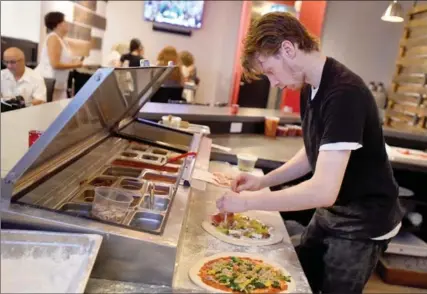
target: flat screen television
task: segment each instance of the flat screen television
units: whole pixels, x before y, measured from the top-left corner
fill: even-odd
[[[204,1],[144,1],[144,19],[150,21],[159,23],[163,23],[180,26],[188,28],[197,29],[201,28],[203,19]]]

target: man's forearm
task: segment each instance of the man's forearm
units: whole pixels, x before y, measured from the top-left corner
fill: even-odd
[[[309,180],[295,186],[285,189],[273,192],[262,192],[262,196],[260,191],[254,192],[248,192],[250,193],[247,197],[247,210],[279,211],[297,211],[322,207],[326,207],[332,205],[329,200],[325,192],[323,192],[324,186],[312,180]]]
[[[332,206],[335,202],[338,196],[351,152],[347,149],[342,151],[320,151],[316,166],[316,171],[311,179],[289,188],[273,192],[262,192],[260,191],[249,193],[245,197],[246,210],[286,211],[296,211],[322,207]]]
[[[306,153],[305,148],[301,148],[294,156],[293,158],[280,167],[274,170],[266,175],[262,178],[262,188],[270,187],[292,181],[305,175],[311,171],[311,167],[308,161]]]

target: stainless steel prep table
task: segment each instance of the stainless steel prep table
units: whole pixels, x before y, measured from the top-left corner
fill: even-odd
[[[200,147],[201,135],[185,133],[134,118],[141,107],[154,93],[174,67],[147,67],[139,68],[99,69],[69,103],[57,102],[2,114],[2,164],[1,207],[2,223],[29,228],[73,232],[96,233],[103,235],[104,239],[93,272],[94,277],[132,282],[171,285],[177,248],[186,211],[190,188],[183,185],[190,181],[196,158],[188,158],[177,164],[161,166],[167,157],[190,151],[209,155],[210,149],[203,153]],[[136,204],[127,210],[127,216],[118,223],[95,218],[91,212],[95,186],[100,177],[104,185],[111,185],[124,189],[132,190]],[[168,184],[155,183],[156,193],[153,207],[147,206],[146,191],[149,181],[162,181],[161,179],[173,180]],[[28,128],[44,131],[43,135],[28,149]],[[39,125],[26,122],[25,118],[32,114],[40,116]],[[136,164],[140,167],[118,166],[124,164]],[[48,121],[52,115],[57,116],[49,126]],[[13,120],[20,116],[24,121]],[[140,151],[142,147],[146,148],[145,152]],[[86,196],[86,190],[92,192]]]

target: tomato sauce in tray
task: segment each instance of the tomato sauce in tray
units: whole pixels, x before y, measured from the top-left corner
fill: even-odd
[[[175,177],[168,176],[151,173],[146,173],[143,177],[143,179],[150,181],[152,181],[163,182],[172,184],[176,182],[177,178]]]
[[[115,159],[111,164],[115,166],[120,166],[133,167],[145,169],[149,169],[159,171],[163,171],[167,172],[174,173],[178,172],[178,168],[174,167],[166,166],[162,166],[144,162],[140,162],[122,159]]]

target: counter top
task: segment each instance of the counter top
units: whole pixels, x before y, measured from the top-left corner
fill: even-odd
[[[28,141],[28,135],[30,130],[45,131],[71,100],[67,99],[30,107],[3,113],[0,114],[1,120],[1,178],[5,177],[8,171],[10,171],[14,166],[24,155],[29,150]]]
[[[200,190],[192,189],[189,210],[186,221],[186,228],[180,242],[180,247],[178,251],[173,286],[177,289],[201,290],[189,279],[188,272],[194,263],[203,258],[217,253],[226,252],[243,252],[259,254],[282,265],[290,274],[293,278],[296,284],[296,289],[294,293],[312,293],[309,285],[298,259],[295,251],[281,217],[278,212],[251,211],[246,213],[249,215],[265,221],[273,225],[283,233],[284,237],[283,241],[277,244],[268,246],[248,247],[237,246],[223,242],[212,236],[202,228],[201,223],[211,215],[217,213],[215,202],[218,197],[223,193],[224,189],[210,184],[206,184],[206,190]],[[211,162],[209,168],[211,172],[222,171],[220,172],[238,173],[237,167],[233,167],[226,163],[216,162]],[[262,174],[262,170],[256,170],[255,174]]]
[[[230,107],[218,107],[194,105],[177,104],[149,103],[144,104],[139,113],[140,118],[152,120],[160,120],[162,115],[173,115],[180,116],[182,119],[195,122],[200,121],[218,121],[249,122],[262,122],[266,116],[276,116],[280,117],[280,123],[285,124],[300,123],[300,118],[299,114],[287,113],[274,109],[248,108],[240,108],[238,114],[232,116]],[[384,136],[394,138],[417,141],[427,143],[427,132],[410,133],[399,130],[396,130],[388,127],[384,127]]]
[[[157,120],[161,119],[161,116],[170,114],[178,116],[185,120],[194,121],[204,121],[212,119],[216,121],[253,122],[262,122],[266,116],[275,116],[280,117],[280,123],[295,123],[300,121],[300,118],[298,114],[286,113],[273,109],[249,108],[245,108],[241,107],[236,115],[231,114],[231,107],[218,107],[194,105],[176,104],[154,103],[149,102],[145,104],[141,109],[139,113],[139,117],[144,119]]]
[[[383,127],[383,132],[385,137],[390,137],[399,138],[403,139],[421,141],[419,142],[427,143],[427,130],[423,132],[411,133],[398,130],[387,127]]]
[[[263,135],[255,134],[235,134],[231,135],[211,135],[214,144],[216,144],[232,148],[232,152],[226,153],[215,149],[211,150],[216,153],[215,159],[220,160],[233,157],[233,162],[237,160],[235,155],[239,153],[251,153],[259,158],[258,164],[261,166],[274,169],[282,164],[292,158],[295,153],[303,146],[303,141],[301,137],[284,137],[270,138]],[[390,160],[394,168],[418,171],[427,173],[427,160],[420,160],[416,161],[407,159],[400,157],[390,156]]]

